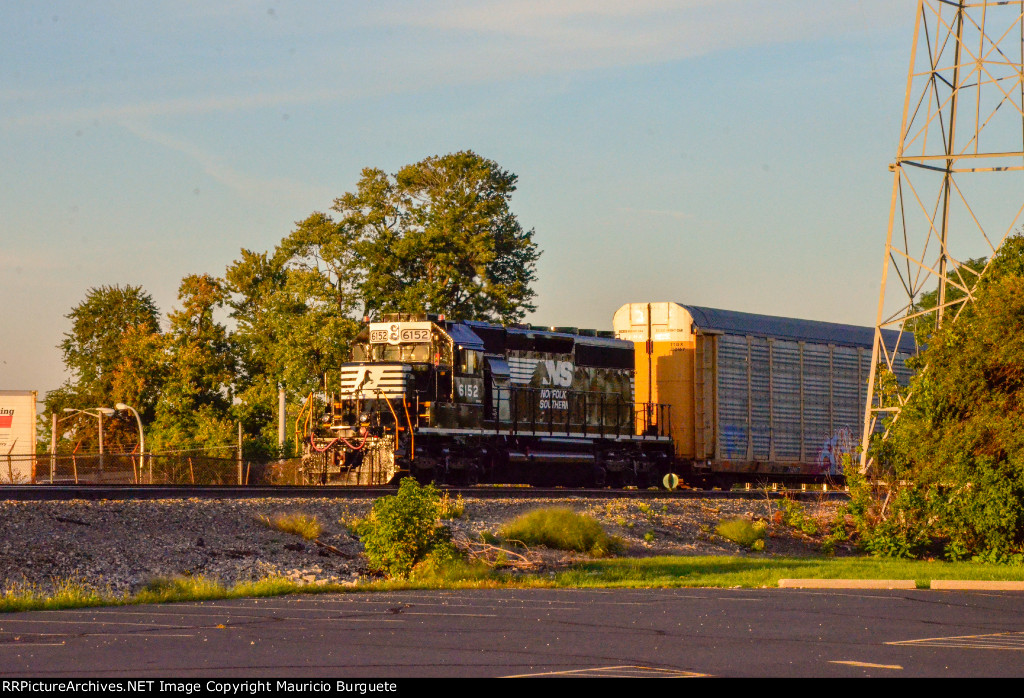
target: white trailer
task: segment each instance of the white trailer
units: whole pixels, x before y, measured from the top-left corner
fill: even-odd
[[[0,391],[0,483],[31,484],[35,479],[36,429],[36,413],[37,391]]]

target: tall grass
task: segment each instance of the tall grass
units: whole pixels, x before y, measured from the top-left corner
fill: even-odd
[[[621,539],[608,535],[596,520],[567,508],[545,508],[535,510],[522,515],[501,527],[499,531],[502,538],[510,542],[520,542],[526,546],[541,545],[549,548],[582,552],[597,556],[603,556],[620,552],[624,547]]]
[[[744,518],[731,518],[722,521],[716,526],[716,531],[719,535],[740,545],[755,550],[763,550],[766,525],[763,521],[753,522]]]
[[[287,533],[300,536],[307,540],[317,540],[322,532],[322,527],[317,517],[303,514],[293,513],[291,514],[278,514],[272,518],[260,515],[259,520],[266,525],[277,530]]]

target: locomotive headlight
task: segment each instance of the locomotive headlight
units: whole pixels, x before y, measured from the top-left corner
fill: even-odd
[[[359,417],[360,424],[368,424],[370,421],[370,414],[366,412],[362,412]]]

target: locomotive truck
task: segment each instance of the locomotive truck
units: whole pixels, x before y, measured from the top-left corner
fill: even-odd
[[[360,485],[386,484],[408,474],[424,482],[471,484],[479,482],[598,486],[648,486],[676,476],[693,486],[726,488],[740,481],[818,482],[841,477],[841,461],[858,445],[874,328],[750,314],[666,302],[625,304],[614,316],[614,332],[453,320],[426,314],[391,314],[365,325],[353,345],[352,358],[325,387],[322,416],[314,421],[314,399],[306,402],[303,471],[307,482]],[[909,380],[901,359],[917,350],[909,336],[900,345],[897,380]]]

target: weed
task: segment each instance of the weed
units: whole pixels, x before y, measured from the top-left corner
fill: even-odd
[[[439,515],[441,519],[448,520],[462,518],[465,514],[465,504],[461,494],[457,495],[456,499],[452,501],[449,496],[449,494],[446,490],[441,496],[439,503]]]
[[[818,527],[815,521],[806,514],[805,508],[802,503],[786,498],[780,501],[779,508],[777,514],[780,523],[797,529],[808,535],[816,535],[819,531]]]
[[[764,544],[764,537],[768,526],[762,521],[753,522],[744,518],[734,518],[721,521],[715,530],[719,535],[740,545],[752,549],[763,550]],[[758,547],[754,547],[756,543],[761,543]]]
[[[648,543],[653,543],[656,538],[654,531],[649,531],[644,534],[644,540]]]
[[[321,533],[321,525],[317,517],[294,513],[292,514],[279,514],[272,518],[260,515],[259,520],[267,526],[283,532],[300,536],[307,540],[317,540]]]
[[[545,508],[529,512],[504,525],[499,532],[506,541],[517,541],[527,545],[543,545],[550,548],[584,552],[597,556],[609,555],[619,551],[624,547],[622,541],[616,537],[608,535],[595,519],[577,513],[567,508]]]

